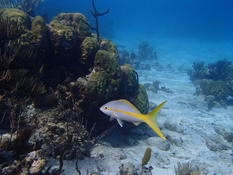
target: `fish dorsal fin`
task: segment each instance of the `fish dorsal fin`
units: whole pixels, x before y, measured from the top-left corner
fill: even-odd
[[[118,119],[117,120],[118,124],[122,127],[123,127],[123,123],[122,120]]]
[[[118,101],[128,105],[134,109],[140,114],[142,113],[131,103],[127,100],[123,99],[119,99],[121,100],[116,100]]]

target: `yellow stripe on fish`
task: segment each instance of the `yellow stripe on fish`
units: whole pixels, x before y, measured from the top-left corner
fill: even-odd
[[[108,108],[108,110],[118,112],[125,114],[127,114],[131,116],[135,117],[141,120],[145,120],[145,116],[144,118],[143,114],[138,114],[130,112],[124,111],[121,110]]]

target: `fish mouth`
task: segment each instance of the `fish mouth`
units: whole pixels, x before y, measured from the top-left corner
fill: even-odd
[[[100,111],[104,113],[104,107],[102,106],[98,109],[100,109]]]

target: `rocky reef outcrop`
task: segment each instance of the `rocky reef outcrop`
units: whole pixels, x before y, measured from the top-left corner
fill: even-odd
[[[199,95],[204,95],[204,97],[208,105],[209,110],[210,109],[215,106],[223,106],[232,105],[233,90],[232,86],[233,80],[233,67],[232,62],[224,59],[208,65],[205,65],[204,62],[195,62],[193,65],[193,69],[188,72],[189,75],[191,80],[197,85],[197,90],[196,94]]]
[[[148,98],[144,87],[138,83],[138,77],[136,71],[129,65],[119,65],[119,57],[117,48],[112,42],[106,39],[101,39],[98,43],[95,35],[91,33],[91,28],[86,17],[79,13],[61,13],[47,25],[41,16],[31,17],[26,13],[18,9],[0,9],[0,16],[0,115],[0,127],[5,129],[0,138],[1,147],[0,154],[0,159],[8,163],[4,164],[0,164],[0,174],[7,171],[14,165],[8,162],[14,160],[20,160],[22,164],[31,165],[27,167],[27,172],[39,172],[32,168],[35,164],[43,168],[45,163],[44,158],[33,160],[28,163],[27,155],[23,160],[21,154],[25,155],[36,150],[41,150],[45,156],[49,156],[67,158],[80,158],[87,155],[91,145],[94,143],[93,136],[98,136],[114,123],[109,123],[108,118],[104,116],[100,113],[99,108],[102,104],[115,99],[124,98],[129,100],[137,106],[142,112],[146,113],[148,109]],[[19,152],[19,144],[25,148],[23,152]],[[12,155],[9,161],[6,158],[8,154]],[[22,139],[18,133],[24,133]],[[15,168],[21,171],[23,168]],[[7,140],[5,136],[10,136]]]

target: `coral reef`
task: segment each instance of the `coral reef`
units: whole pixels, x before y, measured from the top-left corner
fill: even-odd
[[[161,86],[159,81],[153,81],[153,83],[148,83],[144,84],[144,85],[146,89],[147,90],[151,91],[155,93],[158,93],[158,91],[163,91],[167,93],[173,93],[173,91],[165,86]]]
[[[151,154],[152,150],[149,146],[146,150],[142,159],[141,166],[136,166],[133,164],[129,162],[129,163],[122,164],[119,168],[119,173],[116,174],[118,175],[152,175],[152,169],[154,169],[150,166],[151,167],[146,167],[146,166],[150,160],[151,158]]]
[[[198,85],[197,88],[197,95],[203,94],[208,104],[208,108],[210,109],[215,106],[218,105],[226,106],[226,105],[230,104],[230,98],[233,97],[233,91],[232,87],[233,77],[233,67],[232,62],[229,61],[224,59],[225,60],[220,60],[215,63],[210,64],[206,66],[203,62],[197,62],[193,63],[193,69],[188,72],[190,78],[194,83]]]
[[[157,54],[153,47],[151,46],[150,45],[147,41],[144,41],[140,43],[138,47],[138,59],[143,60],[151,60],[155,59],[156,61],[157,57]]]
[[[175,174],[178,175],[202,175],[201,171],[197,168],[191,167],[193,166],[189,163],[183,163],[185,164],[178,163],[177,167],[175,169]]]
[[[65,151],[64,159],[78,158],[79,159],[88,154],[88,149],[92,145],[90,136],[88,132],[85,128],[81,123],[80,118],[75,111],[73,111],[70,109],[65,110],[63,109],[56,108],[54,109],[46,110],[46,111],[36,114],[30,123],[32,123],[34,130],[35,130],[30,138],[29,142],[34,145],[34,147],[42,148],[43,152],[47,155],[54,157],[61,154]],[[66,148],[66,150],[63,149]]]
[[[14,9],[18,8],[17,9],[25,11],[26,13],[32,16],[36,15],[35,14],[36,8],[45,0],[2,0],[0,3],[0,8],[10,8],[8,9],[12,8]]]
[[[152,172],[151,172],[153,168],[152,167],[146,168],[148,167],[137,167],[133,164],[131,163],[124,163],[126,164],[122,164],[119,168],[120,169],[118,174],[117,172],[117,175],[152,175]]]
[[[39,81],[40,76],[40,72],[45,56],[44,44],[46,27],[41,18],[40,22],[33,22],[39,18],[33,20],[32,30],[30,30],[30,19],[28,15],[22,11],[15,9],[2,9],[0,12],[0,18],[3,23],[1,23],[1,36],[2,40],[0,42],[1,47],[0,50],[1,59],[0,60],[1,65],[0,68],[1,77],[0,81],[1,87],[1,93],[16,94],[23,96],[28,94],[33,95],[31,92],[35,90],[35,94],[41,95],[36,89],[43,89],[43,84]]]
[[[121,68],[122,76],[122,83],[121,87],[123,87],[120,89],[122,94],[124,94],[122,95],[126,97],[129,96],[134,96],[138,94],[136,94],[137,92],[138,87],[139,89],[138,84],[138,76],[136,72],[132,67],[131,65],[127,64],[125,65],[123,65],[119,68]]]
[[[81,47],[80,47],[83,40],[91,35],[87,20],[85,16],[79,13],[61,13],[53,20],[50,22],[49,27],[51,45],[53,53],[51,53],[55,60],[57,64],[70,66],[78,63],[80,56]]]
[[[157,53],[155,50],[148,42],[145,41],[140,43],[136,52],[127,50],[124,46],[118,46],[119,50],[120,64],[131,64],[134,68],[141,69],[150,70],[152,66],[154,67],[159,67]],[[146,61],[155,61],[156,63],[153,65],[151,65],[151,62],[150,63]]]
[[[28,174],[38,174],[43,168],[46,163],[47,156],[51,156],[55,158],[60,158],[61,163],[63,159],[80,158],[88,155],[90,147],[94,144],[95,136],[97,137],[113,125],[100,113],[99,108],[102,104],[115,99],[125,98],[131,101],[145,114],[148,110],[148,101],[147,94],[143,86],[139,85],[138,78],[136,71],[128,65],[119,66],[119,57],[117,48],[112,42],[106,39],[99,38],[99,42],[95,35],[90,32],[91,28],[85,16],[79,13],[61,13],[50,22],[47,26],[43,18],[39,16],[33,17],[21,10],[17,9],[0,9],[0,32],[0,125],[1,129],[5,129],[3,134],[0,135],[0,147],[4,150],[0,152],[0,158],[5,163],[0,165],[4,173],[12,174],[14,172]],[[46,158],[35,158],[29,160],[26,155],[41,149]],[[17,163],[11,163],[13,159]]]
[[[146,90],[143,85],[140,85],[138,91],[137,90],[137,95],[133,98],[131,98],[132,103],[136,106],[137,106],[137,107],[141,112],[145,114],[148,113],[149,105],[149,103],[148,98]]]
[[[12,175],[19,174],[32,175],[36,174],[41,173],[46,164],[46,160],[41,150],[37,150],[29,153],[24,157],[20,160],[15,161],[15,162],[10,165],[0,166],[0,173],[3,175]]]

